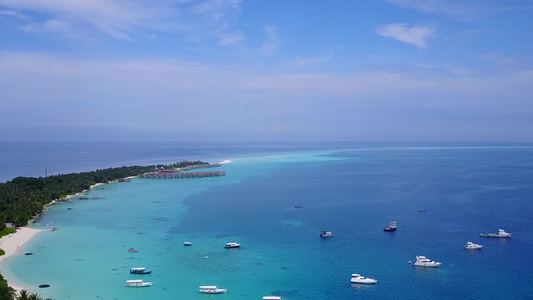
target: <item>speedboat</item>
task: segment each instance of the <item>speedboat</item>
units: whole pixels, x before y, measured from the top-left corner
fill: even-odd
[[[224,293],[228,290],[226,289],[220,289],[216,287],[218,286],[200,286],[199,288],[199,292],[202,293],[217,294]]]
[[[320,237],[333,237],[333,236],[332,232],[326,231],[321,231]]]
[[[130,271],[131,274],[150,274],[153,272],[145,269],[146,268],[139,267],[137,268],[131,268]]]
[[[384,231],[395,231],[396,229],[396,223],[395,221],[391,221],[389,226],[384,228]]]
[[[184,246],[192,246],[192,243],[190,242],[184,242]]]
[[[498,229],[498,233],[481,233],[480,236],[482,237],[486,237],[503,238],[510,238],[512,234],[510,233],[505,232],[503,229]]]
[[[351,283],[368,284],[373,284],[377,282],[377,280],[369,278],[364,277],[359,274],[352,274],[351,281]]]
[[[465,247],[466,249],[471,250],[481,249],[483,246],[484,245],[475,244],[471,242],[467,242],[466,246]]]
[[[226,243],[225,248],[239,248],[240,246],[240,244],[233,242],[229,242],[231,243]]]
[[[152,282],[145,282],[142,280],[127,280],[126,282],[126,286],[131,287],[145,287],[150,286],[154,283]]]
[[[129,252],[138,252],[138,250],[133,248],[128,249]]]
[[[281,300],[281,297],[275,296],[265,296],[261,299],[264,300]]]
[[[416,256],[416,260],[413,264],[414,266],[431,267],[437,267],[441,265],[441,263],[436,261],[432,261],[428,259],[424,256]]]

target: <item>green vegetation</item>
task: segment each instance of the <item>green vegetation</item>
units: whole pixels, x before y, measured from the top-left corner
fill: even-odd
[[[191,165],[195,165],[208,164],[205,162],[197,161],[191,162],[186,161],[168,165],[136,166],[111,168],[87,172],[50,176],[45,178],[18,177],[5,183],[0,183],[0,237],[16,232],[15,228],[7,228],[5,224],[10,223],[16,226],[22,226],[27,225],[28,221],[42,211],[44,206],[49,203],[64,196],[60,195],[73,195],[79,192],[89,189],[91,185],[98,183],[106,183],[123,178],[139,175],[148,172],[154,171],[156,167],[168,169],[181,168]],[[0,300],[43,300],[41,296],[35,293],[30,293],[25,290],[21,290],[17,296],[15,290],[9,286],[0,273]],[[0,248],[0,255],[5,255],[4,251]],[[49,297],[44,300],[52,300]]]
[[[5,228],[0,231],[0,238],[2,237],[16,232],[17,231],[13,228]]]
[[[1,274],[0,275],[0,299],[4,300],[10,300],[14,299],[15,294],[15,290],[8,285],[7,282]]]
[[[31,293],[31,294],[26,290],[21,290],[18,295],[15,296],[15,298],[9,298],[9,300],[13,299],[14,300],[43,300],[43,298],[38,294],[36,293]],[[46,298],[45,300],[54,300],[51,298]],[[0,298],[0,299],[4,299],[5,298]]]
[[[12,180],[5,183],[0,183],[0,230],[5,229],[5,223],[11,223],[17,226],[22,226],[27,225],[28,221],[42,211],[44,205],[48,204],[53,200],[61,198],[64,195],[73,195],[79,192],[89,189],[91,185],[98,183],[105,183],[127,177],[131,176],[135,176],[152,171],[157,167],[167,169],[180,168],[191,165],[208,164],[205,162],[197,161],[191,162],[185,161],[183,162],[167,165],[149,166],[134,166],[103,169],[89,172],[75,173],[51,176],[44,178],[17,177]]]

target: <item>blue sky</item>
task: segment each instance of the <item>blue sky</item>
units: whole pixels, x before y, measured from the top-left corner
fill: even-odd
[[[317,0],[207,0],[0,0],[0,140],[148,140],[377,141],[479,141],[500,142],[533,141],[533,0],[339,0],[335,1]]]

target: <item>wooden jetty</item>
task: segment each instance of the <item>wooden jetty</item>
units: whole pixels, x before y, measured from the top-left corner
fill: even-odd
[[[226,171],[201,171],[189,172],[190,170],[208,168],[213,168],[222,166],[218,163],[213,164],[191,165],[176,170],[172,169],[160,169],[153,172],[146,173],[139,176],[139,177],[144,178],[196,178],[213,177],[226,176]]]
[[[195,172],[182,172],[178,170],[162,170],[162,171],[147,173],[141,175],[138,177],[145,178],[194,178],[215,177],[226,176],[226,171],[217,171]]]

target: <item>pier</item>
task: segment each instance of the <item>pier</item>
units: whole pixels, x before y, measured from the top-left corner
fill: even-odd
[[[226,176],[226,171],[210,171],[188,172],[182,172],[179,170],[163,170],[156,172],[146,173],[139,176],[141,178],[161,178],[159,179],[166,178],[194,178],[215,177]]]
[[[167,178],[196,178],[213,177],[226,176],[226,171],[203,171],[187,172],[195,169],[200,169],[220,167],[222,165],[219,163],[213,163],[215,164],[191,165],[178,169],[157,169],[153,172],[146,173],[139,176],[141,178],[160,178],[158,179]]]

